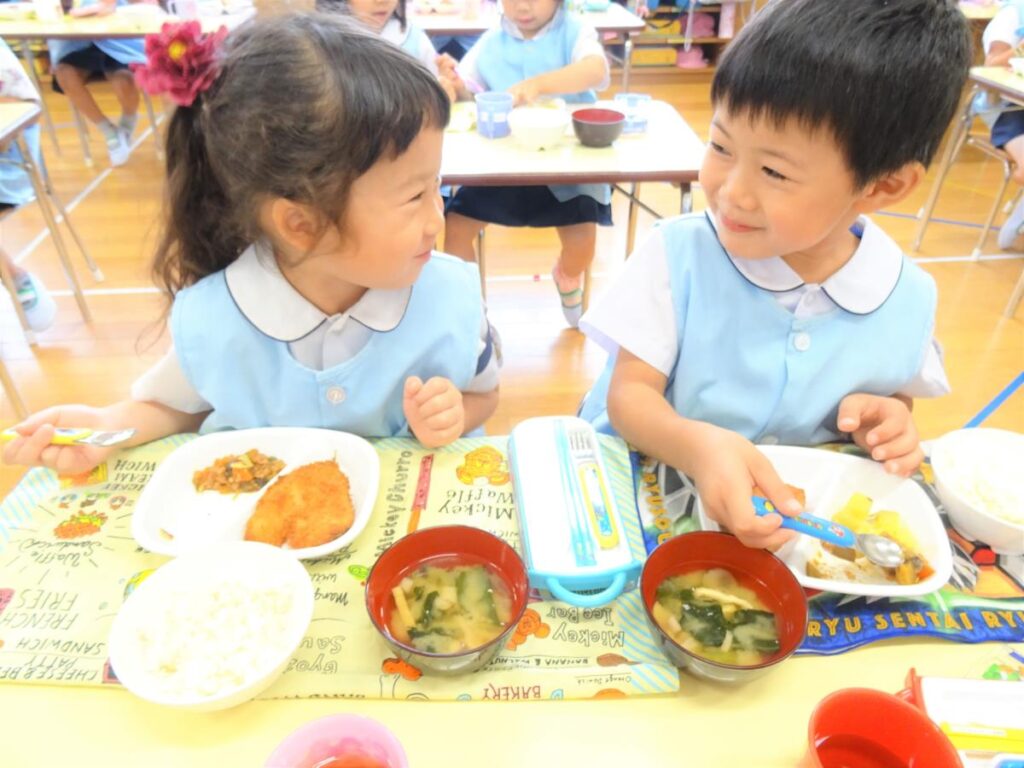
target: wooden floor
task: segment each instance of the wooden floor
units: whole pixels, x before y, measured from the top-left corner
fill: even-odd
[[[0,316],[0,350],[31,411],[60,402],[103,404],[126,396],[132,380],[158,358],[168,342],[157,322],[163,306],[146,273],[160,208],[162,169],[152,137],[138,138],[149,125],[142,119],[135,150],[126,166],[108,170],[104,148],[95,130],[91,138],[96,167],[86,167],[64,98],[50,93],[45,96],[59,129],[60,155],[44,134],[43,147],[57,191],[71,209],[72,218],[107,278],[96,284],[80,261],[75,261],[96,319],[88,326],[79,315],[35,206],[29,205],[0,221],[0,243],[58,294],[59,314],[55,324],[32,349],[20,338],[16,324]],[[1024,305],[1012,320],[1001,313],[1024,260],[996,251],[994,232],[981,263],[968,261],[1001,171],[996,162],[970,151],[951,172],[935,216],[951,223],[933,223],[918,256],[940,287],[937,335],[945,347],[947,368],[954,391],[949,397],[917,404],[918,427],[927,438],[963,425],[1024,369]],[[504,355],[501,406],[486,428],[493,434],[505,433],[527,416],[572,412],[604,362],[604,353],[564,326],[549,275],[558,247],[554,231],[493,229],[488,238],[488,301],[490,318],[500,331]],[[706,138],[710,114],[707,83],[678,83],[668,78],[637,73],[634,86],[676,106],[702,138]],[[626,206],[620,199],[615,206],[616,227],[601,228],[594,271],[597,294],[624,259]],[[908,248],[916,225],[913,219],[931,185],[929,181],[905,203],[875,219],[904,246]],[[985,424],[1024,432],[1024,389],[1005,403]],[[641,198],[668,215],[678,211],[678,191],[666,185],[648,185]],[[6,493],[21,475],[21,468],[0,467],[0,493]],[[15,421],[12,405],[0,396],[0,426]],[[102,105],[116,117],[111,94],[98,84]],[[649,230],[652,220],[641,213],[639,233]],[[704,207],[699,191],[694,208]]]

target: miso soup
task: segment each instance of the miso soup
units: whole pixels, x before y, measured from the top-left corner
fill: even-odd
[[[405,577],[392,591],[394,603],[389,625],[392,636],[400,642],[425,652],[444,654],[460,653],[487,644],[501,634],[511,622],[512,598],[503,580],[483,565],[469,565],[457,560],[439,560],[419,568]]]
[[[684,649],[715,662],[741,666],[756,666],[779,651],[780,646],[775,616],[764,604],[753,590],[743,587],[729,571],[724,569],[711,569],[690,572],[667,579],[656,589],[656,601],[652,607],[652,614],[658,625]]]

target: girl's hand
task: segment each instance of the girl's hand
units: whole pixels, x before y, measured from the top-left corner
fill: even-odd
[[[911,475],[920,465],[924,457],[919,441],[919,437],[908,405],[899,398],[856,393],[844,398],[839,407],[837,425],[840,431],[850,433],[855,443],[870,454],[872,459],[883,463],[887,472],[905,477]]]
[[[99,0],[101,1],[87,6],[73,7],[67,14],[72,17],[106,16],[114,13],[116,6],[116,0]]]
[[[532,79],[528,79],[509,87],[508,92],[514,97],[514,106],[519,106],[529,104],[536,100],[541,95],[539,85]]]
[[[425,446],[432,448],[447,445],[463,434],[465,416],[462,394],[449,379],[434,376],[425,383],[418,377],[412,376],[406,380],[404,389],[403,410],[412,432]]]
[[[747,547],[776,549],[792,537],[794,532],[781,529],[782,516],[773,514],[760,517],[755,514],[752,501],[753,486],[759,487],[774,505],[788,514],[797,514],[802,507],[777,474],[769,460],[749,441],[737,433],[708,424],[702,424],[700,457],[691,465],[691,473],[708,516],[733,533]]]
[[[437,56],[435,61],[439,74],[442,78],[457,76],[456,70],[459,62],[449,54],[445,53]]]
[[[105,429],[110,427],[104,424],[100,409],[84,406],[71,405],[49,408],[35,414],[13,428],[22,436],[7,444],[3,451],[3,460],[5,464],[49,467],[60,474],[77,474],[89,471],[101,463],[117,449],[88,446],[59,446],[49,444],[57,427]]]

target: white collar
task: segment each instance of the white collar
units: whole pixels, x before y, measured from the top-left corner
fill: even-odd
[[[247,248],[225,271],[225,278],[229,292],[237,307],[256,329],[275,340],[290,342],[303,338],[331,318],[300,294],[281,273],[269,244],[261,240]],[[386,332],[394,329],[403,318],[412,290],[412,286],[394,290],[370,289],[343,315],[333,317],[347,316],[375,332]]]
[[[401,47],[409,36],[411,29],[408,21],[404,29],[398,18],[392,16],[386,22],[380,32],[381,37],[390,42]]]
[[[859,217],[854,227],[862,229],[859,243],[851,258],[840,269],[821,284],[822,289],[834,303],[851,314],[863,315],[872,313],[882,306],[894,290],[902,270],[904,254],[896,243],[877,225],[866,217]],[[780,256],[763,259],[745,259],[733,256],[726,252],[731,262],[744,278],[761,289],[778,293],[795,290],[804,286],[804,281]],[[717,235],[717,224],[709,210],[708,218]]]
[[[536,40],[547,34],[561,19],[564,14],[563,7],[560,5],[549,22],[539,29],[531,39]],[[517,39],[524,40],[526,39],[520,30],[512,20],[502,14],[501,17],[501,24],[504,31],[508,34]]]

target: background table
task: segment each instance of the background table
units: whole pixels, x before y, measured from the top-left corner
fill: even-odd
[[[68,16],[55,21],[43,21],[36,18],[0,21],[0,37],[7,41],[21,41],[29,74],[37,88],[42,92],[31,44],[35,40],[58,39],[70,40],[129,39],[157,33],[165,22],[180,20],[162,13],[153,13],[142,16],[117,12],[108,15],[77,18]],[[223,26],[232,29],[256,15],[254,9],[236,13],[205,17],[199,20],[204,32],[212,32]],[[87,165],[92,164],[85,128],[77,110],[73,110]],[[158,147],[158,155],[162,155],[159,133],[156,128],[156,117],[149,96],[143,92],[143,99]],[[53,124],[47,112],[43,112],[44,123],[54,145],[59,149]]]
[[[691,203],[691,184],[696,181],[705,150],[704,144],[674,108],[665,102],[653,101],[648,106],[648,129],[642,133],[622,135],[610,148],[592,148],[583,146],[572,136],[567,136],[559,146],[541,152],[521,149],[513,137],[488,140],[474,131],[449,130],[445,135],[441,174],[444,184],[464,186],[516,186],[561,184],[610,183],[630,199],[626,246],[627,255],[633,249],[638,208],[642,207],[653,215],[660,216],[637,199],[637,187],[642,182],[669,182],[680,187],[680,211],[689,212]],[[452,123],[465,122],[465,112],[475,109],[470,103],[459,103]],[[479,255],[481,280],[486,276],[482,247]],[[628,191],[621,184],[630,184]]]

